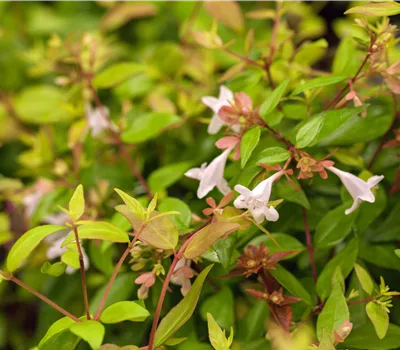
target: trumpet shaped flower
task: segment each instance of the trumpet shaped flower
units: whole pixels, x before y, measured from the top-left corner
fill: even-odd
[[[211,162],[208,166],[207,163],[203,163],[200,168],[193,168],[189,170],[185,173],[185,176],[201,181],[200,182],[197,193],[198,198],[202,198],[206,196],[214,187],[217,187],[220,192],[225,195],[229,193],[231,190],[227,182],[224,177],[224,171],[226,162],[228,157],[234,146],[228,148]]]
[[[279,178],[284,172],[283,169],[260,183],[252,190],[250,190],[244,186],[240,185],[236,185],[235,190],[241,194],[236,198],[234,202],[234,206],[239,209],[249,209],[255,221],[259,224],[263,222],[265,218],[270,221],[277,221],[279,218],[279,214],[276,209],[272,206],[267,206],[270,198],[272,187],[273,182]]]
[[[218,133],[223,126],[229,124],[221,119],[218,115],[220,109],[225,106],[230,106],[230,102],[234,100],[233,93],[229,89],[222,85],[220,88],[220,92],[218,98],[211,96],[206,96],[202,98],[202,102],[214,112],[214,114],[208,127],[208,134],[214,134]],[[240,126],[236,124],[232,126],[232,130],[236,132],[240,131]]]
[[[354,201],[351,207],[345,210],[346,216],[356,210],[362,201],[366,201],[372,203],[375,201],[375,197],[371,190],[373,188],[385,177],[382,175],[377,175],[373,176],[366,181],[365,181],[354,175],[331,166],[326,168],[339,177],[343,184],[346,188],[352,197]]]

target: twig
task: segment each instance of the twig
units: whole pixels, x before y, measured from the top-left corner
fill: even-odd
[[[85,271],[83,255],[82,249],[79,240],[78,230],[77,226],[73,225],[73,230],[78,251],[79,257],[80,270],[82,289],[84,304],[87,320],[91,319],[89,308],[87,289],[85,275]]]
[[[184,251],[197,232],[199,231],[208,225],[211,219],[210,219],[200,227],[189,234],[189,237],[182,246],[179,251],[175,255],[172,263],[169,269],[166,277],[164,281],[161,293],[158,302],[154,317],[151,331],[150,335],[149,340],[148,350],[153,350],[155,337],[156,332],[161,312],[163,304],[165,298],[169,283],[175,268],[179,260],[182,259]]]
[[[142,227],[138,232],[134,238],[130,243],[126,249],[118,262],[108,283],[105,291],[101,300],[98,308],[95,315],[94,320],[99,320],[100,316],[101,313],[104,307],[107,297],[114,282],[117,276],[122,265],[136,242],[139,238],[145,227],[146,226],[142,226]]]
[[[305,234],[310,261],[312,270],[312,273],[315,286],[317,283],[318,276],[314,258],[314,252],[312,244],[312,239],[309,227],[308,218],[307,212],[305,208],[302,208],[302,213],[304,222],[304,226]]]
[[[252,65],[263,69],[265,68],[264,65],[249,58],[250,57],[243,56],[233,51],[226,47],[221,48],[227,53],[236,58],[250,65]]]
[[[358,301],[348,302],[347,305],[354,305],[361,304],[373,301],[377,297],[371,297]]]
[[[45,296],[31,287],[27,285],[23,282],[15,277],[15,276],[8,274],[0,269],[0,274],[6,278],[7,279],[12,281],[36,296],[61,313],[70,318],[76,322],[82,322],[79,319],[63,308],[49,299]]]
[[[366,64],[368,60],[371,55],[370,51],[366,56],[363,61],[353,78],[350,79],[350,83],[349,81],[337,94],[324,108],[323,110],[325,111],[338,102],[339,102],[344,92],[349,88],[350,84],[355,82],[357,79],[362,70]],[[372,45],[374,43],[371,43],[371,47]]]
[[[147,183],[140,171],[133,160],[130,156],[120,136],[116,131],[111,128],[108,128],[118,146],[121,153],[131,169],[135,176],[139,181],[143,187],[150,201],[153,196]],[[96,106],[103,115],[101,116],[106,120],[108,120],[108,117],[105,112],[105,108],[102,103],[93,85],[91,80],[92,76],[82,71],[82,77],[86,78],[87,86],[90,91],[95,102]]]

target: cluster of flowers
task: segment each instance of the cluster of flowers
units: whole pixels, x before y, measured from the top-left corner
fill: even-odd
[[[210,134],[216,134],[223,126],[227,126],[234,135],[221,138],[216,144],[218,148],[227,148],[222,153],[207,165],[207,163],[202,164],[200,168],[194,168],[187,171],[186,176],[200,181],[197,193],[198,198],[203,198],[216,187],[222,194],[227,195],[231,190],[224,176],[224,169],[229,155],[235,147],[239,145],[241,136],[248,127],[257,123],[258,108],[253,109],[253,104],[249,96],[242,92],[234,94],[224,86],[220,86],[219,98],[208,96],[202,98],[203,103],[211,109],[214,113],[208,128]],[[383,179],[383,175],[370,177],[366,182],[350,173],[334,167],[332,161],[324,160],[318,161],[307,156],[297,160],[297,166],[300,170],[299,178],[305,178],[312,177],[312,172],[318,172],[322,178],[327,179],[326,169],[338,176],[355,201],[344,213],[349,214],[356,210],[362,201],[373,203],[376,199],[371,190]],[[282,169],[261,182],[252,190],[238,184],[234,188],[240,195],[234,200],[234,206],[239,209],[248,209],[255,220],[258,224],[263,222],[265,218],[270,221],[275,221],[279,220],[279,214],[275,208],[269,204],[273,183],[283,175],[289,174],[289,170]],[[239,153],[235,152],[235,157],[237,161]]]

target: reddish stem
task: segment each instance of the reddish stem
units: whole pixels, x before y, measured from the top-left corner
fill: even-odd
[[[353,78],[351,78],[349,83],[339,91],[335,97],[325,106],[324,111],[328,109],[332,106],[336,104],[341,98],[344,92],[345,93],[346,92],[350,85],[356,81],[358,77],[368,60],[371,54],[370,51],[366,56],[363,61]],[[372,42],[371,45],[372,47]]]
[[[86,282],[85,276],[85,272],[83,254],[81,246],[79,242],[78,230],[77,226],[73,225],[73,230],[75,237],[75,239],[79,256],[80,272],[81,278],[82,290],[84,302],[84,304],[87,320],[91,319],[90,315],[88,298]]]
[[[82,322],[79,319],[63,308],[49,299],[45,296],[31,287],[27,285],[23,282],[15,277],[15,276],[8,274],[0,269],[0,274],[6,278],[7,279],[12,281],[36,296],[61,313],[70,318],[76,322]]]
[[[105,291],[95,315],[94,319],[97,321],[100,317],[100,315],[104,307],[107,297],[114,282],[117,276],[122,265],[129,254],[129,253],[138,239],[143,230],[145,226],[141,226],[143,227],[138,232],[134,238],[130,243],[126,249],[118,262],[108,283]]]
[[[375,301],[375,297],[371,297],[358,301],[349,302],[347,303],[350,307],[350,305],[354,305],[361,304],[373,301],[374,299]]]
[[[302,208],[302,212],[304,223],[305,234],[310,261],[312,270],[312,273],[315,286],[317,283],[318,276],[314,258],[314,251],[312,243],[312,239],[309,227],[308,218],[307,212],[305,208]]]
[[[189,237],[184,243],[176,255],[175,253],[174,259],[170,267],[166,277],[164,281],[161,293],[158,302],[154,317],[151,331],[150,335],[149,340],[148,350],[153,350],[155,337],[156,332],[161,312],[163,304],[168,288],[169,283],[177,263],[183,256],[184,252],[186,248],[197,232],[204,228],[211,222],[211,218],[200,227],[189,234]]]

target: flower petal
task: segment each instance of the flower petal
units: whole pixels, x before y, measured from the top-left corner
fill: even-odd
[[[279,214],[277,210],[272,206],[268,206],[270,207],[265,207],[264,212],[264,214],[267,220],[273,222],[277,221],[279,218]]]

